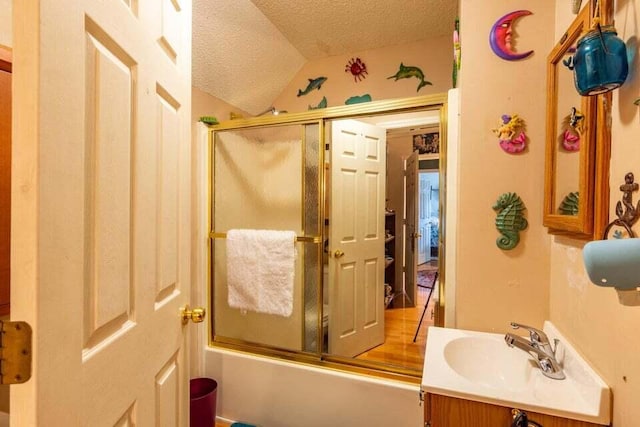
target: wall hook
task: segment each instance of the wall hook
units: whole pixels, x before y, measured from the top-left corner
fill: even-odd
[[[616,215],[619,217],[606,226],[603,236],[603,240],[606,240],[611,229],[615,225],[623,227],[631,238],[637,237],[636,236],[632,229],[633,224],[637,221],[640,216],[640,200],[636,206],[633,205],[633,192],[639,190],[639,184],[634,181],[634,174],[630,172],[625,175],[625,183],[620,186],[620,191],[623,193],[622,200],[617,202],[616,207]]]

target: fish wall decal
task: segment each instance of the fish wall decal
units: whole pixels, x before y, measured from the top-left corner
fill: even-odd
[[[209,125],[215,125],[219,123],[216,117],[210,116],[204,116],[200,117],[199,121]]]
[[[309,82],[307,86],[304,91],[299,89],[297,95],[299,97],[303,95],[305,95],[311,92],[312,90],[317,89],[319,90],[324,82],[327,80],[327,77],[317,77],[319,78],[312,79],[308,79]]]
[[[345,102],[346,105],[350,105],[359,103],[370,102],[372,101],[370,94],[365,94],[361,96],[353,96],[347,99]]]
[[[322,99],[315,107],[310,105],[308,106],[308,110],[312,110],[326,108],[327,106],[327,101],[326,97],[323,97]]]
[[[415,77],[419,79],[420,81],[416,91],[418,91],[423,87],[427,85],[432,85],[432,83],[426,80],[423,72],[420,68],[413,66],[405,66],[401,62],[399,69],[395,75],[388,77],[388,79],[395,78],[395,82],[400,79]]]

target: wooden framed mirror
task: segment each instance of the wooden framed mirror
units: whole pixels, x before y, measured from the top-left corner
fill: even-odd
[[[610,132],[605,119],[611,94],[587,97],[580,96],[575,88],[573,72],[570,68],[577,42],[591,27],[594,13],[599,13],[604,23],[609,15],[610,1],[599,0],[599,5],[591,1],[586,4],[549,54],[547,64],[547,97],[544,215],[543,222],[551,234],[560,234],[582,239],[598,238],[607,222],[608,202],[608,172],[610,141]]]

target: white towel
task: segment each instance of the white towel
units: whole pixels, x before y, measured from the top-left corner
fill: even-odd
[[[237,229],[228,231],[226,240],[227,258],[228,302],[230,307],[262,313],[273,314],[287,317],[291,316],[293,309],[293,293],[295,258],[295,232],[291,231],[261,230],[252,230]]]

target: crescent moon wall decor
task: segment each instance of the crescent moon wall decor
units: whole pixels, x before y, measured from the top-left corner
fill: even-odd
[[[498,19],[492,27],[490,33],[490,44],[491,48],[496,55],[503,59],[511,61],[516,60],[520,60],[526,58],[532,54],[533,50],[527,52],[519,53],[515,52],[512,47],[512,37],[513,39],[512,27],[515,21],[521,17],[531,15],[533,12],[526,10],[518,10],[507,14]]]

